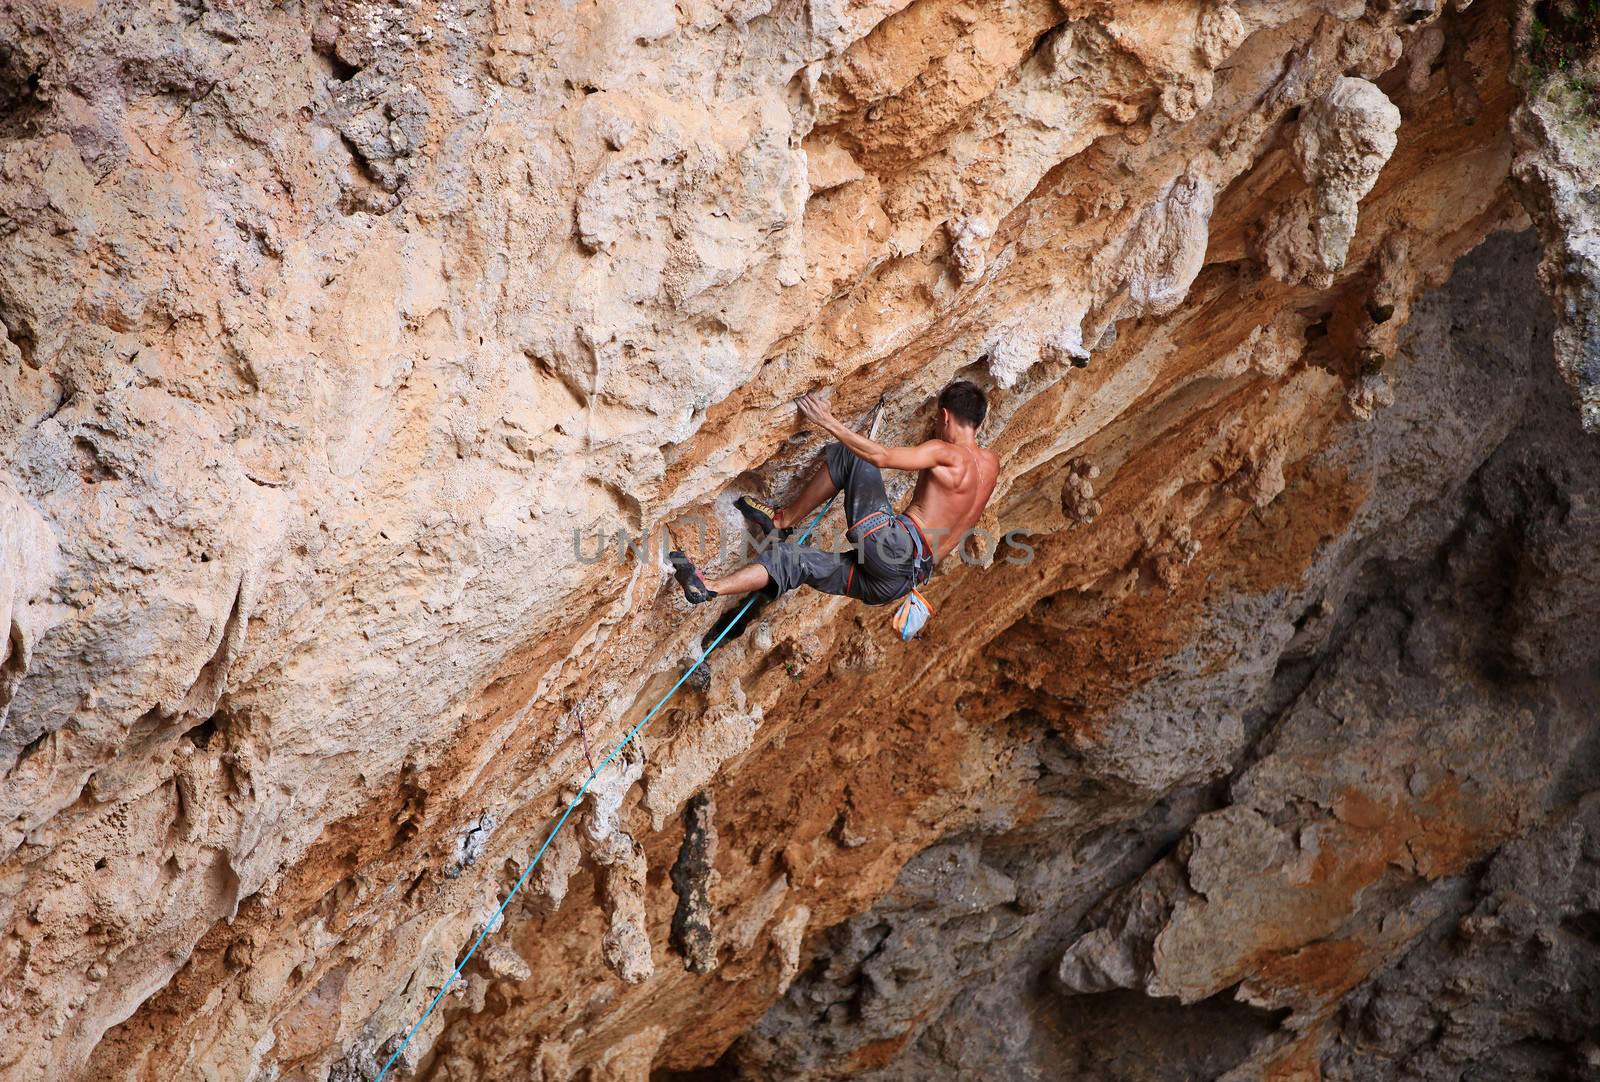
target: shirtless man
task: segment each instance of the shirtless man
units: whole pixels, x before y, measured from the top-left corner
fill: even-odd
[[[724,577],[703,579],[682,551],[668,555],[687,599],[695,605],[719,596],[762,591],[773,598],[804,584],[826,593],[850,596],[875,605],[896,601],[927,581],[936,563],[959,545],[965,532],[976,524],[997,482],[999,457],[975,442],[988,406],[983,391],[971,382],[958,380],[940,392],[936,437],[913,447],[888,447],[843,426],[819,397],[807,394],[798,404],[804,417],[839,440],[825,448],[825,463],[793,501],[779,510],[746,496],[735,504],[755,528],[778,537],[753,562]],[[786,540],[793,529],[835,492],[843,492],[851,551],[829,553]],[[911,502],[903,514],[895,514],[886,494],[880,468],[921,471]]]

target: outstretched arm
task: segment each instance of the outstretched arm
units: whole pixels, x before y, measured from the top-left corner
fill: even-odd
[[[959,463],[959,456],[949,444],[939,440],[930,440],[913,447],[889,447],[849,429],[833,415],[827,403],[814,394],[807,394],[798,401],[798,408],[806,418],[835,437],[860,458],[881,468],[914,471]]]

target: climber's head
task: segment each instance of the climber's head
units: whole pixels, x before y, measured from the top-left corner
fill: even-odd
[[[984,392],[975,384],[966,380],[958,380],[948,385],[941,393],[938,400],[940,437],[949,439],[959,433],[971,434],[976,432],[986,415],[987,401]]]

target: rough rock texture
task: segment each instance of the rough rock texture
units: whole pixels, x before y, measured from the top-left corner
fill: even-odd
[[[1595,209],[1600,199],[1600,144],[1596,90],[1600,76],[1600,55],[1594,47],[1600,19],[1591,8],[1578,9],[1570,23],[1560,19],[1552,32],[1540,20],[1560,15],[1532,4],[1519,8],[1516,30],[1519,47],[1530,52],[1535,38],[1571,38],[1565,48],[1555,45],[1564,59],[1559,70],[1551,70],[1538,54],[1521,70],[1526,92],[1511,118],[1517,153],[1512,172],[1522,198],[1533,211],[1546,248],[1539,275],[1557,311],[1556,356],[1563,373],[1578,395],[1586,429],[1600,431],[1600,298],[1600,218]]]
[[[1283,280],[1331,284],[1333,273],[1343,268],[1357,224],[1360,201],[1371,189],[1394,150],[1402,116],[1378,86],[1364,79],[1344,77],[1303,110],[1291,144],[1295,163],[1308,188],[1286,206],[1278,209],[1262,240],[1262,255],[1270,273]]]
[[[1206,638],[1273,646],[1264,664],[1222,673],[1247,740],[1225,780],[1181,789],[1136,815],[1057,733],[1022,715],[1030,784],[1010,794],[1006,817],[914,857],[884,900],[826,933],[805,976],[732,1051],[750,1077],[1291,1078],[1421,1077],[1588,1077],[1598,1050],[1592,1035],[1600,850],[1591,836],[1600,778],[1600,447],[1584,434],[1550,363],[1550,329],[1533,288],[1535,256],[1525,238],[1497,237],[1461,264],[1447,286],[1417,306],[1405,336],[1395,404],[1333,442],[1312,468],[1345,472],[1370,494],[1346,528],[1325,539],[1294,589],[1219,604],[1206,613]],[[1198,693],[1190,674],[1153,679],[1162,706]]]
[[[697,973],[710,972],[716,966],[716,947],[710,891],[714,880],[717,836],[714,825],[714,802],[702,793],[689,801],[684,808],[684,843],[670,874],[678,902],[673,918],[671,945],[683,957],[686,968]]]
[[[1120,1077],[1394,1071],[1584,1055],[1575,1008],[1529,986],[1498,1016],[1505,955],[1554,927],[1587,934],[1582,810],[1595,702],[1594,456],[1555,372],[1588,391],[1596,355],[1588,308],[1585,131],[1553,125],[1514,83],[1509,3],[1076,4],[934,0],[526,4],[518,0],[11,2],[0,11],[0,823],[0,1072],[8,1078],[370,1078],[444,982],[597,759],[679,676],[713,617],[685,610],[655,553],[663,532],[705,554],[732,535],[739,492],[783,496],[817,456],[787,402],[822,385],[852,418],[885,398],[882,439],[920,436],[929,395],[958,373],[995,390],[987,434],[1006,465],[985,529],[1026,542],[940,571],[928,640],[904,647],[879,612],[809,595],[766,608],[605,772],[399,1065],[429,1078],[636,1079],[715,1064],[759,1077],[1081,1070]],[[690,869],[696,973],[670,947],[686,803],[710,789],[718,808],[711,873]],[[1557,300],[1552,362],[1528,249],[1499,236],[1440,294],[1456,259],[1531,215],[1545,246],[1540,279]],[[1438,1040],[1424,988],[1448,972],[1477,1013],[1455,1041]],[[1518,916],[1499,865],[1562,868]],[[1583,985],[1579,950],[1541,962],[1548,987]]]

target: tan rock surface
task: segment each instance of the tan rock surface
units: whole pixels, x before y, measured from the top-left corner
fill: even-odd
[[[882,613],[811,595],[788,598],[714,655],[710,687],[686,686],[633,750],[608,767],[492,940],[409,1047],[402,1066],[433,1078],[629,1078],[712,1063],[805,973],[822,935],[906,886],[906,862],[953,835],[1036,817],[1034,736],[1050,729],[1105,792],[1085,799],[1077,832],[1136,819],[1174,792],[1229,775],[1249,752],[1240,699],[1295,630],[1274,622],[1254,640],[1207,635],[1217,605],[1294,594],[1325,545],[1361,524],[1375,489],[1322,452],[1396,399],[1391,361],[1414,302],[1489,233],[1528,222],[1512,193],[1511,9],[1499,0],[1439,9],[1311,3],[799,2],[526,4],[509,0],[331,0],[309,4],[108,1],[0,7],[0,559],[0,1048],[5,1078],[369,1078],[448,977],[596,759],[678,678],[712,618],[682,605],[652,548],[668,527],[703,550],[735,528],[739,492],[786,493],[817,454],[786,404],[823,386],[846,416],[886,399],[882,439],[919,436],[931,393],[958,374],[994,389],[986,435],[1006,462],[986,530],[1027,529],[1032,559],[945,567],[931,589],[939,613],[926,643],[900,645]],[[668,946],[684,802],[716,792],[715,969],[694,975]],[[1255,998],[1283,1002],[1262,955],[1243,971],[1126,974],[1186,997],[1248,975]],[[909,1024],[850,1051],[827,1072],[884,1067],[920,1032]],[[1281,887],[1274,957],[1324,934]],[[1464,821],[1451,868],[1506,839]],[[1015,887],[978,870],[972,897],[1012,905]],[[596,530],[647,544],[593,560]],[[1207,936],[1203,904],[1164,935]]]

